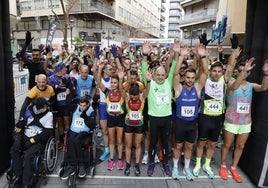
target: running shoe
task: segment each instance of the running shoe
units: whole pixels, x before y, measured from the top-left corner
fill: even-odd
[[[142,160],[142,164],[147,164],[148,162],[148,152],[144,152],[144,154]]]
[[[174,179],[178,179],[179,177],[179,175],[178,168],[173,168],[172,171],[172,178]]]
[[[131,165],[128,163],[126,163],[126,167],[124,171],[124,174],[127,176],[131,175],[130,174],[130,169]]]
[[[135,164],[134,168],[134,172],[136,176],[140,176],[141,173],[140,170],[139,164]]]
[[[84,178],[86,176],[86,172],[85,165],[83,164],[79,164],[79,170],[78,175],[80,178]]]
[[[64,172],[61,178],[62,180],[66,180],[67,179],[71,176],[75,174],[75,168],[73,166],[69,165],[65,167],[67,168],[64,169]]]
[[[115,166],[114,161],[115,160],[110,159],[107,166],[107,170],[112,171],[114,166]]]
[[[214,177],[214,173],[212,171],[210,166],[203,165],[202,168],[203,170],[207,175],[209,179],[213,179]]]
[[[120,158],[117,162],[117,169],[119,170],[123,170],[124,168],[123,162]]]
[[[193,181],[194,177],[192,172],[190,168],[185,168],[184,167],[183,172],[185,175],[187,180],[192,181]]]
[[[106,160],[109,156],[110,152],[109,154],[109,149],[107,148],[105,148],[103,153],[102,154],[99,159],[102,161]]]
[[[221,165],[219,171],[219,175],[223,180],[227,180],[228,178],[228,172],[226,166]]]
[[[198,165],[197,164],[193,170],[193,175],[196,177],[198,177],[200,172],[201,167]]]
[[[172,173],[168,164],[164,163],[163,162],[162,168],[164,171],[164,172],[167,176],[171,176],[172,174]]]
[[[153,163],[151,164],[149,164],[147,171],[147,175],[150,176],[152,176],[154,173],[155,164]]]
[[[235,168],[230,168],[230,171],[234,180],[238,183],[241,183],[242,182],[242,178],[239,174]]]

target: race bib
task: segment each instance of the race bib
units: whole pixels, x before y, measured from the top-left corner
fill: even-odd
[[[84,128],[84,119],[82,118],[75,118],[74,123],[74,127],[80,128]]]
[[[222,111],[222,103],[220,101],[216,101],[211,100],[207,101],[206,102],[206,108],[208,112],[215,112],[217,113]]]
[[[160,95],[156,96],[156,103],[159,105],[165,104],[169,104],[170,102],[170,100],[168,94],[162,94],[164,95]]]
[[[81,90],[80,95],[81,97],[85,96],[89,96],[90,92],[89,90]]]
[[[181,109],[181,116],[184,117],[193,117],[195,113],[195,107],[193,106],[182,106]]]
[[[141,112],[137,111],[130,111],[129,114],[129,119],[132,120],[140,120],[141,118]]]
[[[119,102],[115,103],[112,102],[108,104],[108,111],[111,112],[120,112],[121,108],[120,107],[120,103]]]
[[[238,102],[236,111],[238,112],[236,113],[248,114],[250,109],[250,103],[244,103]]]
[[[62,93],[58,93],[57,96],[57,101],[62,101],[66,100],[66,92],[60,92]]]

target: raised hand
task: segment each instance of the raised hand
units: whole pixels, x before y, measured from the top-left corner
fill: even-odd
[[[200,44],[196,46],[196,48],[197,52],[196,50],[197,54],[201,57],[206,56],[208,56],[208,52],[205,46],[206,45]]]
[[[211,40],[212,39],[207,40],[207,34],[206,33],[202,33],[199,37],[199,39],[200,43],[204,45],[205,46],[207,46]]]
[[[100,47],[101,46],[98,45],[94,46],[95,58],[99,58],[100,54],[101,54]]]
[[[118,56],[117,51],[117,47],[114,43],[111,47],[111,50],[110,50],[114,58],[116,58]]]
[[[183,56],[188,56],[190,53],[190,47],[189,49],[188,45],[184,45],[181,49],[180,51],[180,55]]]
[[[238,38],[236,34],[234,34],[233,33],[232,38],[230,38],[232,49],[237,49],[238,45],[238,41],[239,43]]]
[[[152,79],[153,71],[152,69],[148,69],[145,76],[146,78],[146,80],[151,80]]]
[[[263,71],[266,76],[268,73],[268,59],[265,59],[264,64],[262,68]]]
[[[255,66],[256,65],[252,63],[255,61],[255,57],[251,57],[250,59],[246,61],[244,69],[246,71],[251,71]]]
[[[180,53],[180,43],[179,39],[175,39],[173,47],[173,51],[176,52]]]
[[[151,51],[152,47],[149,41],[145,41],[142,46],[142,53],[145,54],[149,54]]]

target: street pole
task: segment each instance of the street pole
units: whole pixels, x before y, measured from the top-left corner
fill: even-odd
[[[107,38],[108,42],[107,40],[108,44],[108,49],[109,47],[110,35],[110,29],[108,27],[108,34]]]
[[[73,27],[70,28],[71,34],[71,49],[73,44],[73,40],[72,33]]]

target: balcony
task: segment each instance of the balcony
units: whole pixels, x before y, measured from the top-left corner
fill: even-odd
[[[180,29],[180,26],[178,25],[169,25],[168,28],[168,30],[172,31],[170,30],[175,31],[176,31]]]
[[[162,4],[161,5],[161,12],[163,12],[163,14],[166,10],[165,6]]]
[[[166,18],[165,17],[165,16],[161,14],[160,19],[161,22],[164,22]]]
[[[175,3],[173,2],[177,3],[180,3],[181,0],[170,0],[170,3]]]
[[[90,4],[86,3],[80,3],[78,4],[73,7],[71,13],[90,13],[90,14],[94,13],[98,13],[104,15],[102,16],[106,16],[114,18],[115,16],[115,12],[111,7],[105,6],[105,5],[98,2],[91,2]]]
[[[182,6],[178,3],[170,3],[170,10],[183,10]]]
[[[212,21],[216,21],[216,19],[217,9],[209,9],[207,10],[201,11],[189,14],[186,13],[183,20],[180,21],[181,26],[182,25],[186,25],[192,23],[190,24],[198,22],[202,23]]]

